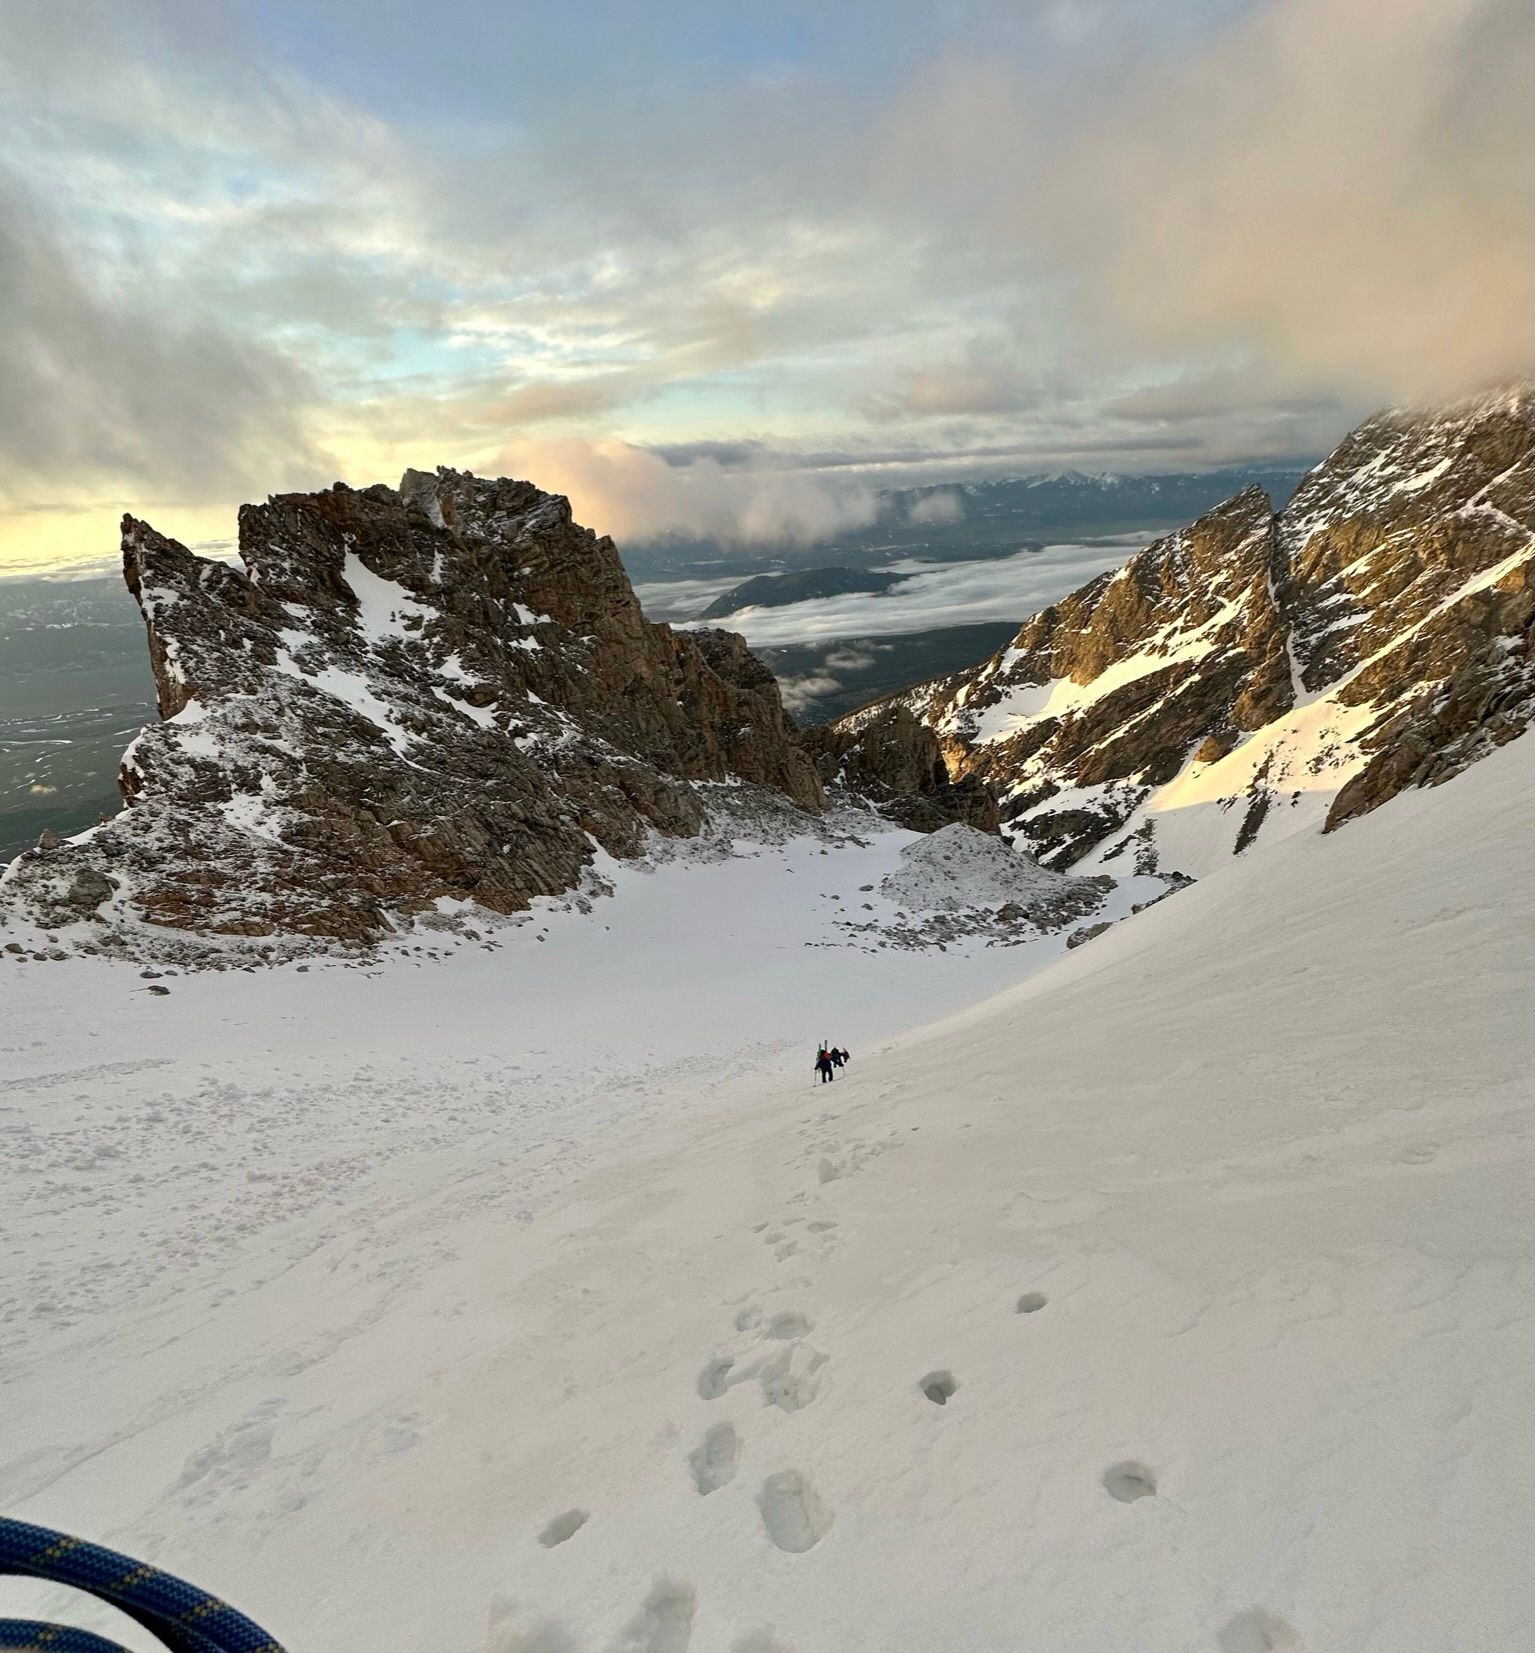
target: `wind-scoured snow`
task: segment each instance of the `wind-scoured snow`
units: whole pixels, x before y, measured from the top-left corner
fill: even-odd
[[[838,908],[880,896],[908,834],[828,850],[811,838],[618,876],[617,895],[582,912],[547,902],[494,953],[454,939],[450,958],[144,981],[104,958],[7,967],[0,1206],[14,1268],[0,1313],[0,1506],[152,1558],[237,1602],[297,1653],[1020,1653],[1511,1653],[1533,1623],[1535,1320],[1528,1215],[1535,895],[1526,867],[1535,742],[1517,741],[1438,789],[1406,794],[1339,833],[1278,840],[1077,949],[956,949],[942,956],[832,948]],[[815,1085],[809,1062],[820,1037],[854,1051],[833,1085]],[[36,1588],[0,1583],[0,1610],[58,1604]]]

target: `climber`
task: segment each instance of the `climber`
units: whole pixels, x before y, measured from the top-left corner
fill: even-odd
[[[829,1049],[827,1054],[834,1067],[839,1068],[843,1065],[845,1054],[840,1048],[834,1046]]]
[[[819,1074],[821,1083],[830,1082],[833,1078],[833,1061],[828,1051],[824,1046],[819,1049],[815,1063],[815,1069]]]

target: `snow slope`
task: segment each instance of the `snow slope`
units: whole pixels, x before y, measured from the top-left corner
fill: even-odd
[[[0,1505],[149,1555],[232,1597],[300,1653],[376,1648],[501,1653],[1186,1653],[1508,1653],[1535,1622],[1530,1501],[1534,1383],[1526,1126],[1535,1067],[1535,897],[1523,869],[1535,743],[1522,741],[1333,835],[1291,837],[1251,855],[995,996],[874,1051],[864,1041],[1021,972],[1026,949],[938,957],[803,946],[823,912],[893,867],[900,837],[825,856],[802,845],[712,867],[667,867],[587,915],[551,914],[547,939],[425,967],[174,979],[170,999],[129,998],[121,970],[91,959],[24,971],[9,986],[2,1121],[86,1163],[8,1172],[9,1239],[63,1309],[6,1318]],[[835,1086],[807,1090],[810,1021],[855,1051]],[[203,1158],[258,1178],[210,1213],[199,1204]],[[146,1257],[96,1275],[139,1232]],[[718,940],[779,937],[777,959]]]

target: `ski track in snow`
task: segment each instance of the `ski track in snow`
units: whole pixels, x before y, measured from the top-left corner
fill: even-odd
[[[1440,790],[1406,797],[1336,835],[1282,841],[1082,947],[881,955],[803,945],[894,858],[903,834],[823,857],[813,845],[633,878],[615,900],[434,965],[169,979],[170,999],[144,999],[132,974],[91,960],[16,972],[4,1039],[7,1249],[36,1271],[0,1297],[0,1505],[142,1553],[223,1593],[303,1653],[374,1647],[453,1653],[1190,1653],[1506,1653],[1535,1619],[1528,1572],[1534,1346],[1527,1213],[1535,903],[1521,869],[1535,742],[1518,742]],[[830,1086],[814,1085],[809,1058],[819,1036],[847,1042],[855,1058]],[[138,1649],[154,1645],[110,1614],[75,1614]],[[57,1604],[52,1593],[0,1585],[0,1604]]]

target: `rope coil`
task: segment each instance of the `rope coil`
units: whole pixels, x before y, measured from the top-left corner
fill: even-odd
[[[285,1653],[275,1639],[222,1600],[155,1568],[114,1551],[53,1530],[0,1517],[0,1574],[33,1578],[78,1589],[114,1606],[158,1638],[171,1653]],[[87,1631],[26,1620],[0,1619],[0,1649],[47,1653],[125,1653],[119,1644]]]

